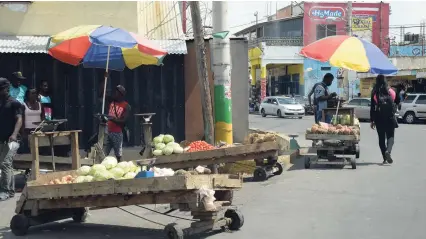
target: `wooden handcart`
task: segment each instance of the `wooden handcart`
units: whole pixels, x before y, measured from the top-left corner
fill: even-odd
[[[28,181],[16,206],[15,214],[11,220],[10,227],[15,236],[21,236],[27,234],[30,227],[64,219],[71,218],[76,222],[85,222],[89,209],[100,209],[143,204],[161,204],[170,203],[172,208],[184,211],[190,211],[193,218],[199,220],[192,223],[190,228],[182,229],[177,224],[169,224],[164,228],[169,238],[183,238],[188,235],[209,231],[217,227],[227,227],[231,230],[237,230],[244,225],[244,217],[237,209],[228,207],[232,205],[233,191],[242,188],[242,177],[237,175],[181,175],[168,177],[142,178],[122,180],[114,180],[80,183],[48,185],[51,180],[59,179],[67,175],[76,175],[76,170],[41,174],[35,173],[39,166],[36,157],[33,163],[32,180]],[[206,209],[203,196],[198,191],[202,188],[215,190],[215,207]],[[80,167],[78,157],[73,157],[73,169]],[[225,211],[224,216],[219,216],[219,211]]]
[[[360,156],[360,146],[359,148],[360,135],[344,135],[322,134],[306,134],[305,139],[313,141],[312,147],[308,149],[308,153],[316,153],[316,155],[305,155],[305,160],[304,164],[306,169],[310,168],[313,164],[330,165],[351,165],[352,169],[356,169],[356,161]],[[339,108],[338,112],[345,115],[350,115],[350,125],[353,126],[355,121],[354,110],[353,108]],[[336,108],[328,108],[323,110],[322,115],[324,121],[326,114],[332,114],[336,112]],[[335,144],[326,144],[326,141],[339,141]],[[325,143],[318,145],[315,143],[322,140]]]
[[[256,167],[254,170],[254,179],[258,181],[263,181],[274,175],[281,175],[284,169],[283,165],[278,162],[278,155],[279,147],[276,142],[265,142],[263,143],[252,144],[223,148],[221,148],[205,151],[177,154],[173,154],[168,156],[157,156],[156,158],[139,160],[138,163],[142,165],[150,165],[158,167],[163,167],[175,169],[182,169],[193,168],[202,165],[206,166],[210,165],[228,163],[234,163],[247,160],[256,160]]]

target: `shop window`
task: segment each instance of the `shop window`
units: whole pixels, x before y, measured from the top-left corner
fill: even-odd
[[[337,35],[336,34],[337,30],[335,24],[319,24],[317,25],[316,26],[316,34],[317,40],[319,40],[326,37],[331,36]]]
[[[331,71],[331,67],[321,67],[321,71]]]

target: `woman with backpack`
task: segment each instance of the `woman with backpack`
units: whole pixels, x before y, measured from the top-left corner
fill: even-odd
[[[396,94],[394,90],[389,87],[385,80],[384,75],[378,75],[376,79],[376,83],[372,91],[371,98],[371,106],[370,110],[371,126],[372,130],[377,129],[379,140],[379,144],[380,148],[383,158],[383,164],[389,163],[393,163],[393,160],[391,156],[391,152],[393,147],[394,141],[394,136],[395,128],[398,127],[395,116],[396,106],[395,102]]]

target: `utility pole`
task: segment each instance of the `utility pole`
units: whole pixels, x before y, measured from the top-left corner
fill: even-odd
[[[206,142],[213,145],[214,141],[214,136],[213,119],[212,112],[213,114],[208,74],[207,61],[206,57],[204,37],[204,30],[202,25],[202,21],[200,11],[199,1],[192,1],[189,2],[191,10],[192,24],[194,39],[197,63],[198,76],[201,90],[201,95],[202,107],[204,126],[204,133]]]
[[[257,10],[254,14],[254,15],[256,19],[256,26],[258,23],[258,12]]]
[[[350,36],[352,36],[352,2],[350,1],[348,1],[347,6],[347,34]],[[349,75],[349,71],[346,69],[345,68],[344,75],[344,80],[343,85],[346,89],[344,91],[344,96],[346,100],[349,100],[350,98],[350,86]]]
[[[224,1],[213,1],[212,6],[213,13],[212,17],[213,27],[213,56],[212,60],[213,64],[214,82],[214,96],[215,118],[215,143],[224,142],[231,145],[233,142],[232,113],[231,81],[231,66],[230,41],[227,36],[229,32],[228,29],[228,2]]]

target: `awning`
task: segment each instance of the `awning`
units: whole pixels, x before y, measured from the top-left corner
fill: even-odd
[[[0,53],[42,53],[47,54],[46,46],[49,38],[49,36],[0,36]],[[169,53],[167,54],[187,54],[186,40],[151,40]]]

